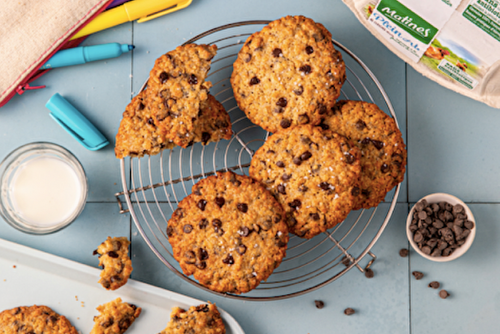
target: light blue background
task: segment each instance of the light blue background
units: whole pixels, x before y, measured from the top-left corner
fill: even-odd
[[[423,77],[390,52],[367,31],[340,0],[289,1],[195,0],[189,8],[143,24],[129,23],[93,35],[85,41],[85,45],[114,42],[134,44],[137,49],[116,59],[52,70],[34,84],[46,84],[47,88],[17,96],[0,110],[0,159],[18,146],[35,141],[48,141],[62,145],[74,153],[83,164],[89,180],[88,204],[80,217],[66,229],[50,236],[31,236],[18,232],[0,220],[0,237],[96,267],[98,262],[92,256],[93,249],[109,235],[128,235],[132,240],[133,278],[197,298],[214,302],[232,314],[247,333],[498,333],[500,325],[499,245],[500,192],[498,178],[500,166],[499,141],[500,111],[452,92]],[[58,126],[48,115],[45,103],[56,91],[64,96],[88,117],[110,141],[114,139],[124,108],[146,79],[156,58],[202,32],[224,24],[252,19],[273,20],[289,14],[302,14],[324,24],[337,40],[361,58],[379,79],[392,101],[408,147],[408,168],[395,211],[387,228],[372,250],[378,258],[373,267],[375,278],[368,280],[358,270],[352,270],[332,284],[306,295],[288,300],[262,303],[225,299],[197,289],[174,275],[153,254],[138,234],[129,216],[119,214],[114,194],[122,191],[119,162],[114,156],[112,144],[97,152],[87,151]],[[408,246],[404,226],[409,205],[432,192],[448,192],[469,203],[477,221],[477,236],[471,248],[462,258],[452,262],[439,264],[424,259],[412,251],[407,259],[399,257],[398,250]],[[426,284],[437,279],[452,295],[444,301]],[[424,279],[417,281],[410,275],[414,269],[425,273]],[[353,307],[357,313],[349,318],[342,313],[346,307]],[[319,311],[314,305],[314,299],[322,299],[326,306]]]

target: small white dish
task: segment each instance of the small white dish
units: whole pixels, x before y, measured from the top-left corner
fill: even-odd
[[[443,202],[447,202],[454,206],[454,205],[459,204],[463,206],[468,219],[474,223],[474,227],[472,228],[470,233],[465,240],[464,244],[457,248],[448,256],[438,256],[434,257],[423,253],[413,239],[413,234],[410,229],[410,227],[415,209],[415,204],[411,209],[407,217],[406,230],[407,237],[414,250],[423,257],[434,262],[446,262],[454,260],[465,254],[472,244],[476,234],[477,225],[474,217],[470,209],[463,201],[452,195],[444,193],[435,193],[426,196],[419,200],[417,203],[425,199],[429,204]]]

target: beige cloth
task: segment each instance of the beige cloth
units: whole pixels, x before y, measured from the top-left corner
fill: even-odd
[[[87,20],[107,4],[109,0],[16,0],[12,1],[2,1],[0,8],[0,102],[16,88],[21,82],[55,50]]]

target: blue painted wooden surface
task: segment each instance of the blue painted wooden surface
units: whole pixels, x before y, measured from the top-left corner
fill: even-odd
[[[500,160],[497,146],[500,111],[452,92],[423,77],[391,53],[365,30],[340,0],[289,1],[194,0],[191,6],[186,9],[143,24],[129,23],[93,35],[85,41],[86,45],[111,42],[135,44],[136,50],[119,58],[53,70],[35,83],[48,85],[46,89],[29,92],[15,98],[0,110],[0,159],[21,144],[37,141],[48,141],[62,145],[74,153],[84,166],[89,182],[88,204],[80,217],[68,228],[49,236],[29,236],[16,231],[0,220],[0,237],[87,264],[98,266],[91,251],[109,235],[127,235],[132,239],[133,278],[197,298],[215,302],[233,315],[247,333],[497,333],[500,323],[500,289],[497,284],[500,270],[497,264],[500,255],[499,236],[500,193],[498,183]],[[379,79],[392,101],[408,147],[408,171],[391,221],[372,251],[378,256],[373,266],[375,277],[368,280],[355,268],[336,281],[312,293],[289,300],[261,303],[225,299],[200,290],[177,277],[158,260],[139,235],[129,216],[119,214],[114,194],[122,190],[119,163],[114,157],[112,144],[98,152],[87,151],[58,126],[48,115],[45,103],[56,91],[64,96],[86,115],[110,141],[114,139],[124,108],[146,79],[156,58],[199,33],[224,24],[252,19],[272,20],[288,14],[302,14],[322,23],[331,31],[336,39],[361,58]],[[404,226],[409,205],[432,192],[448,192],[470,203],[477,221],[478,230],[475,241],[468,253],[456,261],[438,264],[425,260],[412,251],[407,259],[399,257],[398,250],[408,246]],[[437,279],[452,295],[444,301],[426,284]],[[414,280],[410,273],[414,270],[422,271],[426,276],[420,281]],[[353,307],[357,313],[349,318],[342,313],[346,307]],[[322,299],[326,306],[319,311],[314,305],[314,299]]]

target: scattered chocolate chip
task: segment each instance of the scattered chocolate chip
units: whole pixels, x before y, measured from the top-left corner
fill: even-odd
[[[451,295],[444,289],[439,292],[439,296],[443,299],[445,299],[449,296]]]
[[[305,161],[311,158],[312,157],[312,153],[308,151],[307,151],[303,153],[302,153],[300,157],[301,160],[304,161]]]
[[[241,255],[242,255],[246,252],[247,248],[245,245],[242,244],[236,247],[236,251]]]
[[[287,105],[287,99],[283,97],[281,97],[281,99],[280,97],[276,103],[277,106],[285,108]]]
[[[281,177],[281,178],[283,181],[287,181],[291,179],[292,174],[283,174]]]
[[[245,213],[248,211],[248,205],[244,203],[238,203],[237,205],[237,209],[242,212]]]
[[[316,300],[314,301],[315,303],[316,308],[320,309],[324,308],[324,302],[320,300]]]
[[[299,96],[303,94],[304,90],[305,89],[301,86],[300,85],[297,89],[293,90],[294,93]]]
[[[298,189],[299,191],[304,193],[305,192],[308,190],[308,187],[304,185],[300,185]]]
[[[107,253],[108,256],[112,258],[118,258],[119,256],[115,251],[111,251]]]
[[[465,227],[470,230],[474,228],[474,222],[469,220],[468,220],[464,222],[464,227]]]
[[[247,237],[250,233],[250,229],[248,227],[244,226],[242,228],[241,226],[237,233],[243,237]]]
[[[346,153],[345,156],[345,160],[347,164],[350,164],[354,163],[355,159],[355,158],[352,154],[348,153]]]
[[[161,72],[159,76],[159,79],[162,84],[166,82],[167,81],[169,76],[168,75],[166,72]]]
[[[299,71],[304,73],[305,74],[310,74],[312,70],[310,65],[304,65],[299,68]]]
[[[298,166],[302,164],[302,160],[298,157],[294,157],[292,160],[293,163]]]
[[[207,219],[203,218],[198,224],[198,225],[200,229],[204,229],[208,226],[209,222]]]
[[[372,278],[374,277],[374,273],[372,269],[369,268],[365,270],[365,277],[368,278]]]
[[[278,192],[281,194],[286,195],[286,189],[285,185],[281,184],[280,183],[277,187]]]
[[[298,119],[298,123],[303,125],[304,124],[308,124],[310,120],[308,116],[306,114],[303,114],[299,115]]]
[[[438,289],[440,287],[440,283],[436,281],[431,281],[433,282],[429,283],[428,287],[435,289]]]
[[[188,234],[191,233],[191,232],[193,229],[192,225],[188,224],[184,225],[183,229],[184,233]]]
[[[424,274],[418,271],[413,271],[412,274],[415,278],[417,280],[419,280],[423,278],[424,276]]]
[[[207,201],[202,199],[203,200],[201,200],[197,203],[197,207],[201,210],[204,211],[207,203]]]
[[[215,203],[220,207],[218,208],[222,208],[222,207],[225,203],[225,199],[222,197],[216,197],[215,199]]]
[[[308,55],[313,53],[314,51],[313,47],[312,47],[308,45],[309,46],[306,46],[305,50]]]
[[[351,194],[356,197],[357,195],[358,197],[360,193],[360,189],[357,187],[353,187],[351,191]]]
[[[402,257],[407,257],[409,253],[408,249],[404,248],[399,251],[399,255]]]
[[[288,119],[282,119],[280,123],[280,126],[285,129],[290,127],[291,125],[291,121]]]
[[[381,168],[381,172],[384,173],[384,174],[389,172],[390,170],[390,169],[389,165],[388,165],[384,163],[385,164],[382,164]]]
[[[341,259],[341,263],[347,267],[351,264],[351,263],[350,259],[345,256]]]
[[[198,80],[196,76],[197,75],[191,74],[188,81],[189,84],[193,85],[198,83]]]
[[[273,56],[276,58],[282,56],[283,56],[282,51],[280,48],[275,48],[272,52]]]
[[[184,257],[185,255],[186,262],[190,264],[194,264],[196,260],[196,256],[194,252],[192,251],[186,251]]]
[[[202,132],[201,138],[202,142],[202,143],[206,144],[210,139],[211,137],[209,133],[207,132]]]
[[[320,220],[320,217],[318,213],[310,213],[309,215],[313,220],[318,221]]]
[[[431,254],[431,248],[428,246],[423,246],[421,249],[421,250],[424,254],[429,255]]]
[[[99,254],[97,249],[96,248],[93,252],[93,256],[98,255]]]
[[[355,124],[356,129],[361,130],[362,130],[366,127],[366,123],[364,121],[360,120],[358,120]]]
[[[200,260],[207,260],[209,258],[209,254],[208,253],[205,249],[201,248],[199,248],[198,251],[198,256]]]
[[[349,316],[353,314],[355,314],[355,310],[351,308],[347,308],[344,310],[344,314]]]
[[[291,202],[287,204],[291,207],[291,208],[296,209],[300,207],[302,203],[301,202],[299,199],[296,199]]]
[[[375,147],[379,150],[383,148],[385,144],[384,143],[384,142],[371,139],[371,141]]]
[[[317,186],[319,187],[323,190],[325,191],[334,189],[334,188],[330,183],[326,182],[322,182]]]
[[[234,260],[231,254],[230,253],[227,257],[222,260],[222,261],[224,264],[228,264],[230,265],[234,264]]]
[[[253,77],[252,79],[251,77],[250,83],[249,81],[250,86],[255,85],[260,83],[260,79],[256,78],[258,77]]]
[[[281,161],[277,161],[276,164],[278,167],[283,168],[285,167],[285,164]]]

